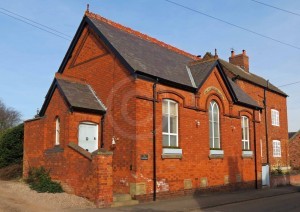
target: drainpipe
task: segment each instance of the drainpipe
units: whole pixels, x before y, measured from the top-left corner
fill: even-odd
[[[255,164],[255,188],[258,189],[257,171],[257,157],[256,153],[257,153],[256,136],[256,121],[255,114],[255,110],[253,110],[253,122],[254,138],[254,156],[255,162],[254,160]]]
[[[266,90],[267,89],[269,84],[269,80],[267,80],[267,85],[264,89],[264,101],[265,117],[265,131],[266,141],[266,145],[267,161],[268,166],[269,164],[269,152],[268,137],[268,130],[267,115],[267,105]]]
[[[104,126],[105,114],[103,114],[101,118],[101,148],[104,148]]]
[[[158,80],[158,78],[153,84],[153,133],[152,131],[153,135],[153,201],[156,201],[156,182],[157,184],[156,175],[156,99],[156,87]]]

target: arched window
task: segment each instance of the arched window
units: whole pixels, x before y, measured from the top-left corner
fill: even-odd
[[[242,149],[245,150],[250,150],[250,146],[249,131],[249,121],[248,117],[244,116],[241,117],[242,134]]]
[[[164,99],[162,103],[162,111],[163,121],[162,119],[163,130],[162,135],[163,133],[163,147],[178,147],[178,104],[174,101],[166,99]]]
[[[220,135],[219,116],[219,109],[218,105],[215,101],[211,101],[210,103],[209,110],[209,130],[210,144],[210,148],[213,149],[220,149]]]
[[[59,145],[60,143],[60,121],[59,117],[57,117],[55,123],[56,121],[56,134],[55,141],[55,145]]]

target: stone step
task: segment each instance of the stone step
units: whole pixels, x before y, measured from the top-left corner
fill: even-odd
[[[113,197],[113,202],[119,202],[132,200],[132,199],[130,194],[114,194]]]
[[[110,207],[114,207],[129,206],[139,204],[139,201],[137,200],[129,200],[125,201],[121,201],[113,202],[112,206]]]

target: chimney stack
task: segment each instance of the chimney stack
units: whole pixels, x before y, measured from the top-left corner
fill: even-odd
[[[249,73],[249,58],[246,54],[246,51],[244,50],[242,50],[242,54],[235,55],[235,53],[233,49],[231,52],[231,57],[229,57],[229,62],[234,65],[238,66],[244,70],[244,71]]]

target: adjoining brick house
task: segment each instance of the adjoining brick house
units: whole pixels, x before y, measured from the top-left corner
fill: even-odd
[[[288,133],[289,137],[289,151],[290,165],[292,169],[300,169],[300,131],[296,131],[298,132],[290,132]]]
[[[89,198],[99,205],[110,206],[113,194],[130,193],[134,199],[145,200],[192,193],[197,191],[229,189],[245,187],[258,188],[262,185],[262,165],[266,163],[277,166],[288,167],[287,140],[287,123],[286,94],[267,81],[249,71],[249,59],[244,50],[242,54],[236,55],[232,52],[229,63],[207,52],[203,58],[190,54],[143,34],[113,22],[93,13],[86,12],[82,21],[49,90],[39,115],[39,117],[25,122],[24,163],[24,174],[26,178],[29,167],[44,166],[51,170],[51,176],[69,187],[75,194]]]

